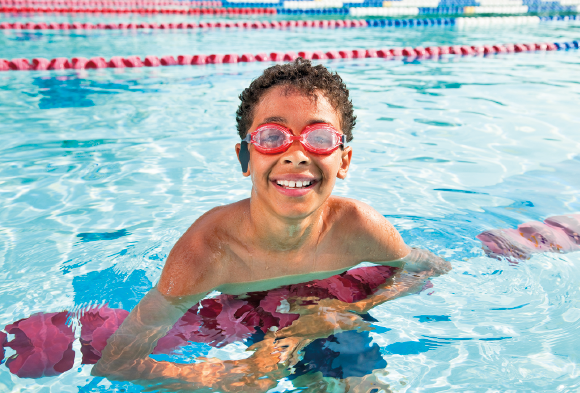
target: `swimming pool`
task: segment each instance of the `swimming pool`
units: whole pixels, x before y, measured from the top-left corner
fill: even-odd
[[[453,272],[433,280],[433,289],[377,306],[371,312],[376,330],[370,334],[387,363],[383,379],[393,391],[576,391],[580,385],[579,341],[575,332],[580,326],[580,254],[539,254],[518,264],[486,257],[475,235],[490,228],[514,228],[521,223],[580,211],[580,171],[578,51],[556,52],[404,62],[369,59],[323,62],[340,73],[350,88],[358,120],[353,143],[353,166],[347,180],[338,183],[334,193],[366,201],[395,224],[408,244],[429,249],[453,262]],[[78,316],[95,304],[130,310],[157,280],[170,248],[185,229],[207,209],[248,197],[251,183],[240,175],[233,148],[237,141],[234,123],[237,95],[266,65],[259,63],[147,69],[0,73],[0,261],[2,265],[0,327],[39,312],[73,311],[72,325],[78,326]],[[251,52],[286,50],[330,49],[455,44],[495,44],[501,42],[527,42],[577,39],[577,24],[457,29],[450,28],[337,30],[325,36],[320,30],[273,31],[131,32],[110,31],[74,32],[0,32],[4,58],[73,56]],[[0,365],[0,391],[140,391],[138,386],[91,377],[89,365],[81,365],[80,344],[74,341],[75,367],[59,375],[37,379],[19,378]],[[222,348],[198,347],[202,354],[228,360],[247,356],[245,343],[234,343]],[[291,380],[282,379],[276,391],[292,391]],[[7,347],[6,358],[15,352]]]

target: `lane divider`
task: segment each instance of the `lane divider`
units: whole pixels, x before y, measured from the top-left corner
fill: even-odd
[[[99,23],[97,24],[73,22],[75,23],[50,23],[40,22],[36,23],[32,22],[23,23],[19,22],[12,23],[4,22],[0,23],[0,30],[47,30],[45,29],[60,30],[82,29],[86,30],[97,29],[115,30],[120,29],[124,30],[129,29],[185,29],[208,28],[248,28],[255,29],[305,27],[336,28],[344,28],[367,27],[368,23],[364,20],[356,20],[334,20],[330,21],[326,20],[290,21],[251,21],[229,22],[202,22],[198,23],[194,22],[170,23],[145,23]]]
[[[541,17],[535,16],[518,16],[496,17],[459,17],[455,19],[455,24],[458,28],[475,27],[502,26],[509,25],[539,24],[538,23],[560,21],[566,22],[571,21],[580,21],[580,15],[571,15],[569,16],[545,16]]]
[[[277,8],[223,8],[219,7],[203,8],[196,7],[194,8],[185,7],[175,8],[121,8],[107,7],[79,8],[71,5],[71,6],[63,8],[35,7],[26,7],[0,6],[0,13],[98,13],[112,13],[116,14],[129,13],[152,14],[178,14],[201,15],[248,15],[271,14],[277,14]]]
[[[111,30],[140,29],[168,29],[225,28],[269,29],[301,27],[322,28],[342,28],[383,27],[444,26],[454,25],[460,28],[472,26],[488,26],[514,24],[532,24],[553,21],[567,21],[580,20],[580,15],[567,17],[547,17],[543,19],[539,17],[483,17],[461,18],[433,18],[397,20],[369,20],[357,19],[335,20],[312,20],[268,21],[211,22],[151,23],[99,23],[95,24],[77,22],[69,23],[25,22],[27,23],[17,22],[12,23],[4,22],[0,23],[0,30],[69,30],[82,29],[86,30],[99,29]]]
[[[7,7],[12,7],[20,9],[25,8],[45,7],[58,9],[74,7],[79,8],[107,8],[130,9],[153,8],[175,8],[177,9],[187,7],[223,7],[222,1],[216,0],[152,0],[65,0],[0,0],[0,6]]]
[[[318,51],[286,52],[261,53],[256,55],[248,54],[241,54],[181,55],[176,58],[172,56],[147,56],[143,59],[137,56],[121,57],[116,55],[108,60],[102,57],[94,57],[90,59],[77,57],[71,59],[63,58],[48,59],[42,58],[34,58],[30,63],[28,59],[20,58],[9,60],[0,59],[0,71],[30,71],[76,69],[127,68],[187,65],[198,65],[247,62],[276,62],[293,61],[299,56],[309,60],[379,58],[390,59],[437,58],[442,55],[472,56],[541,51],[549,51],[579,49],[579,41],[568,42],[491,45],[469,46],[453,46],[380,49],[363,49],[322,52]]]

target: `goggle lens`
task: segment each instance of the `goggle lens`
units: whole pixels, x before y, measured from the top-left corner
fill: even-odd
[[[312,148],[323,150],[328,150],[333,148],[337,146],[338,142],[338,137],[334,131],[330,129],[326,128],[320,128],[322,129],[317,129],[310,132],[304,137],[305,142],[309,144]]]
[[[286,143],[287,135],[282,130],[275,128],[264,128],[259,130],[253,137],[253,142],[261,147],[261,148],[269,150],[270,149],[278,149]]]

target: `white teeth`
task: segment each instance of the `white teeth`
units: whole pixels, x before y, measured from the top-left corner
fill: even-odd
[[[290,188],[300,188],[309,186],[313,183],[310,181],[295,181],[297,182],[291,181],[283,180],[280,180],[276,181],[279,186]]]

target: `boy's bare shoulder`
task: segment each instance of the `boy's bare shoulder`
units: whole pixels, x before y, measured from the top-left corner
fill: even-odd
[[[168,256],[157,288],[166,295],[183,296],[210,290],[222,284],[224,276],[223,262],[227,257],[228,244],[232,241],[232,229],[241,224],[249,204],[249,200],[243,200],[232,204],[216,207],[203,214],[195,221],[176,243]]]
[[[331,221],[336,228],[333,233],[349,244],[349,252],[359,255],[366,261],[374,262],[395,260],[403,257],[408,253],[408,249],[396,228],[382,215],[373,208],[365,203],[354,199],[338,197],[333,196],[329,201],[330,215],[334,216]]]
[[[341,221],[347,220],[352,226],[354,224],[363,226],[386,221],[385,217],[383,216],[372,207],[365,203],[355,199],[333,196],[329,198],[330,213],[338,220]]]

